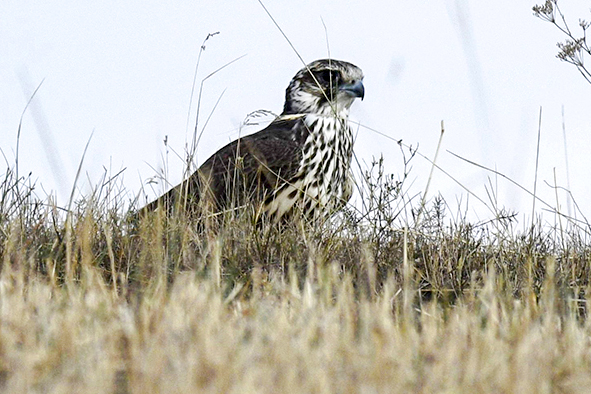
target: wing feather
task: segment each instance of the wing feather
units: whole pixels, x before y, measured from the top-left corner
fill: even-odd
[[[213,203],[217,210],[241,205],[246,201],[256,200],[261,201],[273,190],[290,181],[297,173],[302,157],[302,149],[309,132],[302,117],[278,117],[263,130],[236,140],[223,147],[214,154],[194,173],[184,181],[147,206],[146,209],[153,210],[160,206],[164,206],[169,213],[178,205],[190,211],[195,209],[200,200],[207,199]]]

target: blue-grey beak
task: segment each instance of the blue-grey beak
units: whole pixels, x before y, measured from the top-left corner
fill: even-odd
[[[350,95],[354,97],[360,97],[362,101],[364,97],[364,86],[361,80],[357,80],[352,83],[346,84],[344,84],[340,86],[340,90],[342,90],[346,92]]]

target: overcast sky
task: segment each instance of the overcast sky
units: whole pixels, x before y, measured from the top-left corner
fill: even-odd
[[[260,109],[281,113],[286,86],[303,64],[258,1],[104,1],[100,2],[3,0],[0,5],[0,147],[10,166],[14,165],[19,119],[34,89],[44,80],[23,119],[20,140],[19,173],[33,173],[41,198],[53,190],[62,206],[68,198],[85,145],[93,131],[79,187],[82,194],[98,183],[106,167],[113,175],[123,169],[124,183],[131,196],[168,161],[170,182],[181,181],[183,164],[173,151],[183,155],[186,143],[191,140],[195,117],[196,94],[187,128],[190,98],[199,49],[208,33],[220,32],[207,41],[197,73],[197,91],[204,77],[233,60],[246,55],[203,82],[199,131],[206,124],[198,149],[198,163],[241,133],[257,131],[256,127],[239,130],[247,114]],[[530,8],[537,3],[522,0],[413,2],[407,1],[266,1],[268,9],[305,62],[329,56],[354,63],[365,71],[366,98],[353,105],[351,119],[362,123],[355,146],[357,159],[364,164],[383,153],[388,173],[400,174],[403,162],[396,140],[418,147],[422,154],[433,158],[443,119],[446,130],[437,164],[477,196],[488,201],[486,188],[490,180],[497,189],[499,206],[519,210],[521,219],[531,216],[532,198],[505,180],[454,157],[451,152],[501,172],[528,189],[533,191],[539,113],[542,108],[538,195],[556,207],[555,192],[544,182],[568,187],[562,121],[563,106],[572,193],[585,214],[591,217],[591,153],[591,87],[573,67],[556,59],[556,42],[565,39],[553,26],[534,17]],[[428,198],[441,193],[455,211],[459,200],[466,202],[466,192],[446,175],[436,170]],[[560,4],[575,29],[579,18],[591,19],[589,1],[562,0]],[[428,161],[415,157],[408,183],[416,193],[424,189],[430,169]],[[468,210],[480,220],[492,216],[474,197],[470,197]],[[560,211],[567,211],[565,193],[559,194]]]

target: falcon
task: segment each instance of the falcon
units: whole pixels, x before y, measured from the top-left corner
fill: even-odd
[[[348,62],[331,59],[321,59],[308,64],[295,75],[286,90],[283,112],[261,131],[235,140],[217,151],[191,176],[156,200],[144,207],[143,211],[165,209],[167,213],[182,212],[192,215],[207,205],[209,212],[220,212],[257,202],[263,213],[273,220],[280,220],[292,216],[297,210],[312,219],[328,217],[346,204],[353,192],[353,180],[350,168],[353,150],[353,133],[348,121],[349,110],[355,99],[364,97],[363,73],[360,68]]]

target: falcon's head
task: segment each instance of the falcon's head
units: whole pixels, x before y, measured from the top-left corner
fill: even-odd
[[[312,113],[328,116],[335,116],[349,109],[356,97],[364,98],[363,73],[360,68],[348,62],[331,59],[323,59],[312,62],[298,72],[292,80],[286,91],[286,98],[282,115]]]

